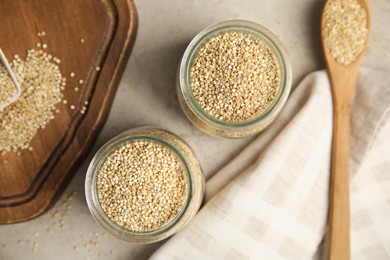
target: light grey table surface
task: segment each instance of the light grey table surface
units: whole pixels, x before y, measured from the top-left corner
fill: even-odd
[[[251,139],[239,140],[229,140],[209,136],[196,129],[185,117],[180,108],[175,92],[175,74],[180,58],[190,40],[205,27],[220,21],[232,19],[243,19],[256,22],[268,28],[281,38],[289,52],[293,70],[293,88],[309,73],[325,67],[321,49],[319,29],[321,12],[325,1],[319,0],[275,0],[248,0],[244,1],[226,0],[196,0],[190,1],[176,0],[166,1],[136,0],[139,17],[139,28],[136,43],[122,79],[107,122],[92,151],[78,171],[59,201],[50,211],[35,219],[24,223],[0,226],[0,259],[147,259],[163,242],[151,245],[133,245],[110,236],[95,223],[87,207],[84,194],[84,180],[87,167],[93,155],[102,144],[120,132],[136,126],[155,125],[174,132],[186,140],[194,149],[207,178],[211,177],[218,169],[235,156]],[[362,65],[390,71],[390,0],[370,0],[372,15],[372,32],[366,56]],[[72,199],[67,198],[72,192],[78,192]]]

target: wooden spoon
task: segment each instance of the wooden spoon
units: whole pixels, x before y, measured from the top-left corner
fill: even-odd
[[[332,90],[333,100],[333,133],[332,160],[330,186],[330,201],[328,223],[328,259],[350,259],[350,216],[349,193],[349,180],[350,176],[349,169],[349,146],[350,124],[350,110],[351,98],[358,74],[360,65],[368,42],[368,35],[365,41],[365,47],[353,61],[347,65],[343,65],[337,62],[332,56],[325,41],[325,20],[326,12],[332,0],[328,0],[323,10],[321,26],[322,39],[322,43]],[[367,28],[369,31],[370,25],[370,12],[368,4],[365,0],[356,0],[365,9],[367,16]]]

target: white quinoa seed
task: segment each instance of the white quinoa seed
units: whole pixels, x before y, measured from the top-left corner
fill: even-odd
[[[328,4],[325,14],[324,36],[326,45],[334,59],[340,64],[347,65],[354,61],[358,55],[362,52],[366,44],[368,37],[367,18],[367,14],[364,8],[359,3],[357,0],[331,0]]]
[[[157,143],[146,141],[136,141],[122,145],[109,155],[99,170],[97,184],[97,192],[100,204],[107,216],[119,225],[130,230],[140,232],[155,230],[165,225],[175,218],[183,207],[187,194],[187,186],[184,168],[176,155],[163,145]]]
[[[190,84],[194,97],[202,109],[212,116],[226,122],[242,122],[250,120],[258,116],[268,108],[272,103],[279,89],[280,81],[280,69],[276,58],[271,49],[260,39],[248,33],[232,31],[217,35],[208,40],[195,56],[190,72]]]

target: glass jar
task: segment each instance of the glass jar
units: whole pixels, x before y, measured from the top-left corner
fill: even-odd
[[[95,155],[92,160],[87,171],[85,186],[86,199],[90,211],[95,220],[105,229],[113,235],[121,239],[129,242],[146,244],[156,242],[164,239],[176,233],[188,223],[194,216],[198,210],[203,199],[204,191],[204,178],[199,164],[191,148],[179,137],[167,131],[155,128],[136,128],[122,133],[112,139],[102,146]],[[172,220],[156,230],[145,232],[136,232],[120,226],[106,215],[100,204],[97,192],[97,182],[99,170],[109,155],[121,146],[127,143],[135,141],[143,141],[154,142],[164,146],[177,156],[183,167],[188,191],[183,205],[177,216]]]
[[[182,109],[189,120],[196,126],[205,132],[224,137],[233,138],[241,138],[253,135],[262,131],[274,120],[281,111],[286,102],[290,92],[292,79],[291,64],[287,52],[279,39],[271,32],[262,26],[249,21],[239,20],[232,20],[223,22],[210,26],[199,33],[189,44],[180,62],[177,76],[176,85],[178,97]],[[268,46],[275,56],[279,64],[280,72],[280,85],[277,93],[271,105],[262,113],[256,117],[248,121],[240,122],[230,122],[222,121],[210,115],[202,109],[194,97],[190,84],[190,70],[192,66],[194,58],[199,50],[212,38],[220,33],[233,32],[242,32],[250,34],[258,38]]]

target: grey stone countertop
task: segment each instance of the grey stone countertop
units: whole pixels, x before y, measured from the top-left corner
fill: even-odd
[[[290,55],[293,71],[293,88],[309,73],[325,67],[322,52],[319,32],[321,13],[325,0],[297,0],[260,1],[252,0],[241,1],[231,0],[195,0],[191,1],[173,0],[165,1],[135,0],[139,15],[139,28],[136,43],[122,79],[107,122],[92,151],[75,175],[69,186],[55,206],[45,214],[35,219],[24,223],[0,226],[0,259],[145,259],[164,242],[150,245],[134,245],[117,239],[108,234],[95,223],[87,207],[84,194],[84,181],[87,167],[93,155],[102,144],[120,132],[136,126],[151,125],[158,126],[176,133],[187,141],[194,149],[207,178],[211,177],[217,170],[236,155],[252,139],[238,140],[223,139],[206,135],[193,126],[185,117],[180,108],[175,92],[175,74],[180,58],[190,40],[204,28],[214,23],[231,19],[243,19],[256,22],[266,27],[279,36],[284,43]],[[370,0],[372,15],[372,32],[366,56],[362,65],[390,71],[390,0]]]

